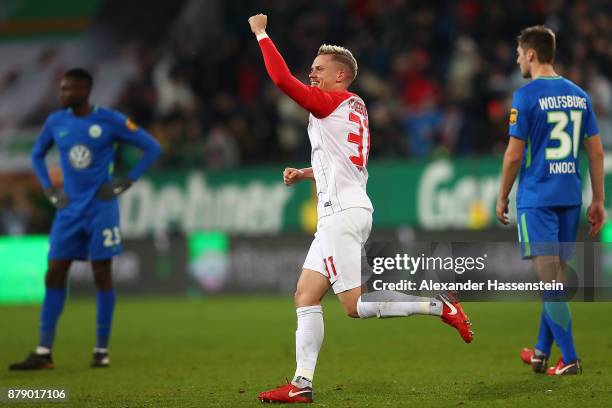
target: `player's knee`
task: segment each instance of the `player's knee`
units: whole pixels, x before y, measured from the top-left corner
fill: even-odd
[[[64,271],[57,270],[52,268],[49,268],[45,276],[45,288],[51,288],[58,289],[66,287],[67,275]]]
[[[320,299],[317,299],[313,294],[308,292],[308,291],[298,287],[294,295],[294,301],[296,307],[303,307],[312,306],[320,304]]]
[[[295,292],[294,295],[294,302],[296,307],[303,307],[305,302],[306,302],[306,296],[303,290],[302,290],[298,288]]]
[[[111,262],[107,260],[101,261],[92,261],[92,267],[94,275],[94,280],[96,288],[101,291],[111,290],[113,288],[112,277],[112,266]]]
[[[113,289],[113,287],[112,282],[104,282],[102,283],[96,283],[96,289],[99,291],[108,291],[112,289]]]
[[[109,274],[101,273],[97,273],[95,274],[94,275],[95,285],[98,290],[105,291],[110,290],[113,288],[112,279],[110,273]]]

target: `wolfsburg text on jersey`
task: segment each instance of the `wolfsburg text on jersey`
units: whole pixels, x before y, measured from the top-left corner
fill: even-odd
[[[586,98],[574,95],[558,95],[556,96],[542,97],[538,99],[541,110],[557,109],[564,108],[570,108],[587,109],[587,103]]]

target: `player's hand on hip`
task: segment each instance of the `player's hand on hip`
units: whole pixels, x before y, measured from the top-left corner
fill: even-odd
[[[257,35],[266,31],[265,30],[267,25],[267,15],[263,14],[259,14],[252,16],[248,19],[250,26],[252,32],[256,35]]]
[[[285,168],[283,174],[283,179],[285,186],[289,186],[300,180],[303,176],[303,171],[295,168]]]
[[[508,198],[498,198],[496,206],[496,216],[499,222],[503,224],[503,225],[507,225],[509,224],[509,220],[507,215],[509,210],[508,208],[509,200]]]
[[[133,181],[127,178],[123,178],[121,179],[117,179],[104,183],[98,190],[96,194],[96,198],[105,201],[109,201],[113,199],[127,190],[133,183]]]
[[[601,229],[603,225],[605,218],[605,211],[604,207],[603,202],[592,202],[587,211],[587,219],[590,225],[589,231],[589,235],[593,236],[597,234]]]
[[[53,186],[44,190],[45,194],[53,206],[58,209],[62,209],[68,206],[69,202],[69,198],[63,190]]]

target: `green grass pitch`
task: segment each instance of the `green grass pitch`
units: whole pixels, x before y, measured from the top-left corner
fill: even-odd
[[[69,390],[69,403],[18,403],[16,407],[68,406],[85,407],[244,407],[262,406],[256,399],[259,391],[275,386],[293,374],[295,313],[290,299],[270,297],[212,297],[199,300],[164,299],[120,299],[116,308],[111,348],[111,369],[89,369],[95,329],[94,303],[90,300],[71,300],[67,304],[59,325],[54,354],[56,369],[39,372],[8,372],[6,365],[22,358],[35,346],[38,321],[38,307],[0,307],[0,387],[31,388],[64,388]],[[572,303],[575,339],[586,370],[582,376],[554,378],[533,374],[518,358],[519,348],[534,344],[540,309],[539,303],[468,303],[464,305],[474,325],[476,336],[472,345],[464,344],[454,330],[432,317],[424,316],[396,319],[362,321],[345,317],[336,299],[331,296],[324,302],[325,338],[315,377],[315,404],[322,407],[612,407],[612,303]],[[559,357],[558,349],[554,349],[553,360]],[[0,402],[0,408],[11,404]]]

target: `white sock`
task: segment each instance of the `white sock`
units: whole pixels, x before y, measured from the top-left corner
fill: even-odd
[[[301,307],[296,309],[297,317],[296,344],[296,360],[297,366],[294,378],[301,377],[312,382],[319,352],[323,341],[324,333],[324,327],[322,307],[318,305],[316,306]],[[301,384],[293,384],[301,387]]]
[[[35,351],[36,354],[43,355],[49,354],[51,353],[51,349],[45,347],[39,346],[38,346]]]
[[[433,315],[440,316],[442,312],[442,302],[434,298],[421,297],[409,295],[393,291],[378,291],[361,295],[357,303],[357,310],[360,318],[367,318],[376,317],[381,318],[410,316],[416,314]]]

